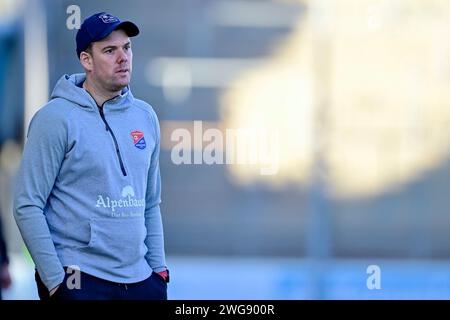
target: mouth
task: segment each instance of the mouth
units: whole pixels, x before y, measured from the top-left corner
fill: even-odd
[[[120,70],[116,71],[116,73],[121,74],[125,74],[129,72],[129,69],[118,69]]]

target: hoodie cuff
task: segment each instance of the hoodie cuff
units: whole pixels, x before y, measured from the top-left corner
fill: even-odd
[[[162,266],[162,267],[153,268],[153,270],[152,268],[153,272],[158,273],[164,271],[168,269],[166,266]]]
[[[51,279],[47,279],[46,281],[42,280],[49,291],[59,285],[63,282],[65,277],[65,274],[64,269],[61,274]]]

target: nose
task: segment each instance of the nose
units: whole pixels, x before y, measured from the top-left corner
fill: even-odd
[[[124,51],[126,50],[118,50],[119,54],[118,52],[118,64],[123,63],[128,61],[128,57],[126,52]]]

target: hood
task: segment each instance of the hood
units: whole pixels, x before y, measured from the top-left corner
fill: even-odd
[[[86,75],[84,74],[63,75],[58,81],[51,95],[51,99],[60,98],[75,104],[84,109],[93,111],[97,111],[97,105],[95,101],[89,93],[83,88],[79,86],[86,80]],[[129,86],[128,86],[122,90],[121,94],[108,101],[104,107],[108,110],[114,111],[115,110],[124,110],[130,107],[134,99],[131,93]]]

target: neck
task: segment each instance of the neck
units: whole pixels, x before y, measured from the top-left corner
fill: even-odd
[[[100,87],[94,82],[92,81],[88,78],[87,77],[83,84],[83,88],[92,96],[99,107],[102,107],[105,101],[109,100],[121,94],[121,90],[112,92],[113,91],[108,91]]]

